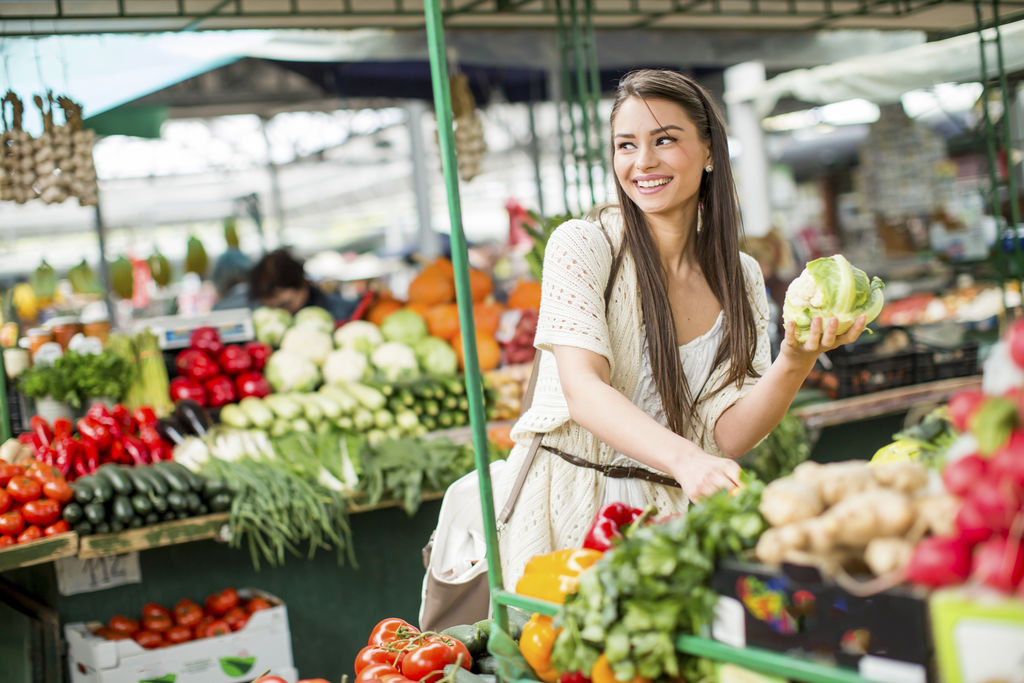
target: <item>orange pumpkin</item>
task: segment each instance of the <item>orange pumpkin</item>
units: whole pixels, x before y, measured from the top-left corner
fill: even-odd
[[[487,272],[477,269],[469,268],[469,282],[471,290],[471,295],[474,302],[480,302],[493,292],[493,281],[491,277]]]
[[[427,273],[431,275],[438,276],[444,279],[453,280],[454,276],[452,262],[445,257],[439,257],[422,268],[421,273]]]
[[[502,449],[511,449],[515,444],[510,435],[512,424],[505,424],[503,425],[493,425],[488,431],[488,439]]]
[[[501,306],[497,304],[478,303],[474,305],[474,326],[478,332],[483,332],[493,337],[497,331],[503,310]]]
[[[437,304],[428,308],[425,317],[427,322],[429,334],[438,337],[445,339],[450,339],[458,332],[459,328],[458,306],[454,303],[444,303],[442,304]]]
[[[476,347],[479,367],[482,372],[496,368],[500,362],[500,347],[493,336],[477,331],[476,336]],[[465,369],[464,357],[462,343],[461,334],[457,334],[451,342],[459,361],[460,369]]]
[[[379,299],[373,303],[367,312],[365,319],[374,324],[380,326],[386,317],[403,307],[403,303],[393,298],[388,297]]]
[[[425,318],[429,309],[431,308],[431,305],[421,301],[411,301],[403,307],[412,311]]]
[[[541,298],[541,284],[535,281],[519,280],[515,287],[509,295],[508,302],[508,306],[512,308],[527,309],[539,311]]]
[[[432,305],[454,301],[455,293],[454,283],[449,279],[439,274],[435,271],[422,271],[410,282],[408,293],[410,302],[421,302],[427,305]]]

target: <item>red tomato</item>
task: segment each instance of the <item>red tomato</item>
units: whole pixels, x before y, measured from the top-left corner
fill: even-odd
[[[24,520],[20,510],[12,510],[0,515],[0,534],[12,536],[16,536],[21,533],[24,528]]]
[[[0,488],[0,514],[6,513],[10,509],[11,505],[11,499],[8,493],[4,490]]]
[[[60,504],[55,500],[44,498],[32,500],[25,503],[22,508],[22,516],[27,523],[45,527],[55,523],[60,518],[61,510]]]
[[[169,614],[157,614],[149,616],[144,616],[143,621],[143,629],[156,632],[162,632],[171,628],[174,624]]]
[[[315,679],[301,679],[296,683],[331,683],[325,679],[321,678],[317,678]]]
[[[232,588],[227,588],[220,592],[212,594],[207,597],[205,603],[207,611],[218,616],[222,616],[238,605],[239,599],[236,591]]]
[[[236,606],[227,612],[222,618],[231,627],[232,631],[237,631],[243,629],[249,619],[249,613],[240,606]]]
[[[114,616],[110,617],[110,621],[107,625],[111,631],[115,631],[129,636],[135,633],[139,630],[139,623],[135,619],[131,619],[116,613]]]
[[[46,537],[68,532],[71,530],[69,523],[62,519],[46,527],[43,531]]]
[[[265,675],[255,680],[253,683],[288,683],[284,679],[277,676],[269,675]]]
[[[124,640],[129,638],[130,636],[107,627],[103,627],[94,631],[94,634],[107,640]]]
[[[144,605],[142,609],[142,617],[163,616],[168,616],[172,615],[168,609],[156,603],[150,602]]]
[[[193,629],[194,639],[206,638],[205,632],[206,626],[214,621],[214,617],[205,614],[200,621],[196,625]]]
[[[176,625],[168,629],[164,633],[164,637],[167,642],[171,644],[175,644],[190,641],[193,637],[192,630],[186,626]]]
[[[5,534],[0,535],[0,548],[7,547],[16,544],[16,539],[12,536]]]
[[[406,654],[401,663],[401,670],[403,675],[411,679],[425,683],[432,683],[444,677],[443,669],[446,665],[456,663],[459,657],[460,652],[454,644],[458,642],[454,639],[431,638]],[[463,656],[460,665],[468,670],[471,666],[467,652]]]
[[[368,645],[360,650],[355,659],[354,666],[354,670],[357,675],[364,668],[372,664],[382,663],[394,666],[399,654],[397,651],[391,652],[383,648]]]
[[[177,624],[184,627],[192,628],[199,624],[203,619],[203,612],[201,607],[190,600],[183,600],[176,605],[174,611],[174,617]]]
[[[203,637],[214,637],[224,635],[231,633],[231,628],[227,622],[221,619],[214,619],[206,625],[203,631]]]
[[[15,477],[20,476],[24,474],[24,469],[19,465],[4,463],[0,463],[0,486],[6,487],[10,480]]]
[[[161,646],[164,644],[164,640],[161,634],[151,631],[141,630],[133,634],[132,638],[142,647],[146,649],[153,649]]]
[[[391,665],[382,663],[378,664],[371,664],[363,668],[355,678],[355,683],[370,683],[373,681],[382,680],[388,676],[401,676],[401,673]]]
[[[264,609],[268,609],[272,607],[271,603],[263,597],[258,596],[249,600],[246,604],[246,610],[251,614]]]
[[[38,481],[43,484],[48,481],[63,480],[64,476],[58,468],[52,465],[48,465],[36,460],[34,460],[25,470],[25,475]]]
[[[71,501],[73,497],[73,491],[65,479],[61,478],[47,481],[43,483],[43,494],[46,498],[54,500],[61,504],[65,504]]]
[[[399,618],[386,618],[378,623],[372,630],[368,640],[367,645],[378,647],[384,644],[403,639],[419,633],[418,629],[407,622]]]
[[[22,533],[18,535],[17,540],[18,543],[23,543],[37,540],[43,537],[43,533],[41,528],[35,525],[31,525],[26,527]]]
[[[6,490],[10,495],[13,500],[22,503],[38,499],[42,494],[42,486],[38,481],[26,476],[22,475],[14,477],[8,482]]]

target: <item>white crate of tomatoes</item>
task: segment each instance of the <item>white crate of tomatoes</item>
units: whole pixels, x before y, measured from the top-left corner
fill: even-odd
[[[228,588],[207,597],[203,606],[186,597],[170,609],[154,603],[146,603],[138,619],[116,614],[105,624],[98,622],[71,623],[65,626],[71,683],[138,683],[142,681],[173,681],[177,683],[226,683],[252,680],[267,670],[272,670],[291,682],[296,679],[286,607],[278,598],[257,590]]]

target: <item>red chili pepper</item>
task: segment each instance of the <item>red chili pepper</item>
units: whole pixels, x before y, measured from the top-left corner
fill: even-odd
[[[161,437],[154,427],[148,426],[140,429],[138,437],[145,445],[149,453],[150,461],[157,461],[161,459],[160,455],[162,450],[163,442]]]
[[[110,449],[106,454],[101,455],[100,460],[101,463],[112,462],[119,464],[124,464],[128,465],[132,464],[132,458],[126,453],[123,440],[134,435],[124,435],[121,441],[112,442]]]
[[[55,465],[64,477],[68,478],[72,472],[81,477],[77,464],[80,452],[80,443],[72,438],[68,437],[55,443],[56,455]]]
[[[100,418],[107,418],[111,417],[111,413],[105,404],[101,402],[96,402],[91,405],[86,414],[89,417],[101,422]]]
[[[223,348],[217,355],[216,359],[222,371],[229,375],[236,375],[251,369],[252,365],[252,359],[246,350],[242,346],[232,345]]]
[[[94,403],[87,413],[87,416],[97,423],[102,425],[109,431],[112,440],[119,440],[123,433],[120,425],[103,403]]]
[[[88,441],[82,441],[80,447],[80,457],[89,473],[93,474],[100,464],[100,456],[94,444]],[[108,453],[113,454],[116,446],[120,446],[123,455],[123,447],[120,441],[113,442]]]
[[[76,443],[77,447],[74,449],[73,464],[73,469],[76,477],[86,476],[95,472],[95,467],[90,468],[85,452],[82,448],[81,444]]]
[[[61,417],[55,419],[53,423],[53,441],[55,442],[63,438],[71,438],[73,431],[73,424],[69,419]]]
[[[36,454],[36,458],[45,464],[51,466],[56,466],[56,462],[57,456],[56,452],[52,446],[43,446]]]
[[[87,416],[80,419],[76,424],[79,433],[83,440],[91,440],[96,446],[97,450],[101,452],[109,448],[112,441],[112,436],[109,430],[105,426]]]
[[[217,329],[211,326],[205,326],[194,329],[190,336],[190,348],[204,351],[213,355],[219,353],[224,346]]]
[[[145,426],[153,426],[158,422],[158,418],[151,406],[138,406],[132,413],[132,417],[140,429]]]
[[[131,412],[123,405],[119,403],[114,405],[111,411],[112,416],[119,426],[122,434],[133,434],[137,433],[138,426],[132,416]]]
[[[622,528],[631,523],[643,513],[642,509],[633,507],[620,502],[614,502],[605,505],[599,509],[583,542],[583,547],[603,552],[612,548],[614,544],[623,539]]]
[[[37,437],[38,443],[42,446],[48,446],[52,443],[53,435],[50,425],[43,417],[37,415],[30,418],[30,425],[33,434]]]
[[[250,356],[252,363],[251,369],[255,371],[262,371],[267,361],[272,352],[271,348],[265,344],[257,341],[250,341],[242,346]]]
[[[130,460],[130,464],[137,465],[144,465],[151,464],[149,453],[145,444],[139,437],[128,435],[123,438],[123,442],[124,451]]]

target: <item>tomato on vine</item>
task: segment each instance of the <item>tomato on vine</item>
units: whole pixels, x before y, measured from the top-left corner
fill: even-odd
[[[403,619],[397,618],[387,618],[382,620],[373,628],[368,639],[367,645],[378,647],[399,640],[405,640],[412,636],[418,635],[420,631]]]

